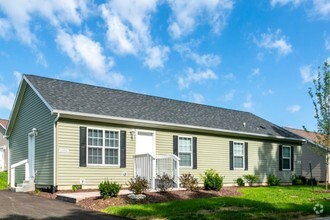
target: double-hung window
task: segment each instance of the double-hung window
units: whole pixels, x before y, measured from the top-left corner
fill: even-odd
[[[88,160],[88,164],[99,165],[119,165],[119,132],[117,131],[98,129],[88,129],[88,138],[87,136],[88,144],[88,152],[87,156]]]
[[[192,138],[190,137],[179,137],[178,140],[178,155],[180,159],[180,163],[179,161],[180,166],[185,167],[191,167],[192,165]]]
[[[244,143],[240,142],[234,142],[233,145],[233,168],[236,169],[244,169]]]
[[[283,146],[282,149],[282,169],[285,170],[291,170],[291,146]]]

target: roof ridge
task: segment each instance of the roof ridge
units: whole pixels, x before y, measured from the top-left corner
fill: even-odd
[[[173,101],[177,102],[182,103],[199,106],[208,107],[225,110],[228,111],[232,111],[239,112],[247,114],[247,113],[252,114],[254,113],[240,110],[232,109],[216,106],[203,104],[190,102],[188,101],[180,100],[172,98],[168,98],[154,95],[146,94],[141,93],[127,90],[112,88],[107,87],[98,85],[94,85],[78,82],[60,79],[56,79],[48,77],[30,74],[24,74],[24,76],[30,77],[29,76],[42,78],[50,80],[62,81],[63,82],[75,84],[80,85],[97,88],[122,92],[129,93],[136,95],[148,97],[152,98],[156,98],[160,99]]]

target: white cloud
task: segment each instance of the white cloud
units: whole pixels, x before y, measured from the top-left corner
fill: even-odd
[[[313,81],[317,76],[317,73],[313,74],[311,69],[311,65],[306,65],[301,67],[300,68],[300,75],[302,79],[303,84],[304,83],[308,83]]]
[[[249,76],[254,77],[261,75],[260,74],[260,69],[259,68],[255,68],[254,70],[253,68],[251,75]]]
[[[8,20],[4,19],[0,19],[0,37],[7,39],[5,38],[7,38],[11,35],[10,32],[10,24]]]
[[[227,80],[231,80],[235,79],[235,75],[233,73],[229,73],[222,76],[222,77]]]
[[[16,84],[19,85],[22,79],[22,76],[23,74],[17,71],[16,71],[13,73],[16,81]]]
[[[195,71],[191,68],[190,67],[187,71],[187,72],[186,76],[182,77],[179,77],[178,82],[180,89],[184,89],[189,87],[191,83],[200,83],[206,80],[215,80],[218,78],[216,74],[211,70],[207,69],[206,71],[198,72],[193,72]]]
[[[169,51],[170,51],[168,47],[164,46],[153,46],[155,47],[148,48],[146,52],[147,55],[146,56],[144,62],[145,65],[149,67],[149,69],[153,69],[162,67],[164,66],[164,62],[167,60]]]
[[[326,50],[330,50],[330,36],[327,36],[325,39],[325,48]]]
[[[39,64],[44,67],[48,67],[48,64],[43,54],[39,52],[38,51],[36,57],[37,55],[37,64]]]
[[[291,44],[287,41],[287,37],[286,36],[281,34],[281,30],[279,29],[274,32],[273,32],[270,30],[269,29],[267,33],[262,33],[259,40],[255,39],[254,40],[254,41],[258,47],[268,50],[275,50],[280,55],[287,55],[292,52],[292,48]]]
[[[205,99],[203,95],[198,93],[193,93],[191,98],[190,101],[192,101],[192,102],[200,104],[204,103]]]
[[[9,1],[0,1],[0,8],[5,15],[7,16],[7,20],[2,20],[0,27],[0,36],[3,36],[2,31],[4,29],[8,31],[11,30],[15,33],[11,36],[15,36],[23,43],[32,46],[36,43],[37,39],[36,35],[30,29],[30,24],[34,17],[34,15],[38,15],[42,18],[46,19],[52,26],[58,27],[64,24],[80,24],[83,18],[87,13],[88,9],[88,5],[87,1],[79,0],[58,0],[54,1],[32,0],[21,1],[19,0],[13,0]]]
[[[176,50],[181,56],[186,57],[192,60],[197,64],[201,66],[211,67],[214,66],[216,67],[217,66],[221,63],[221,59],[220,56],[213,54],[203,54],[201,55],[192,51],[189,46],[190,43],[186,44],[178,44],[174,45],[174,50]]]
[[[106,57],[103,53],[103,49],[99,43],[94,41],[88,37],[84,35],[80,34],[75,35],[71,35],[62,30],[60,30],[56,38],[56,41],[62,51],[66,53],[74,63],[78,64],[82,64],[86,66],[92,73],[94,78],[103,82],[108,85],[115,86],[121,86],[125,81],[125,77],[118,73],[109,73],[110,70],[114,64],[114,60],[110,57]]]
[[[292,113],[299,112],[301,109],[302,108],[298,105],[293,105],[289,107],[288,106],[288,110]]]
[[[185,0],[179,1],[173,0],[169,0],[169,4],[172,10],[172,16],[170,20],[170,24],[168,29],[170,33],[173,38],[179,38],[183,36],[187,35],[194,31],[200,23],[207,22],[211,26],[214,33],[219,34],[225,25],[229,14],[232,10],[234,4],[232,0],[224,0],[202,1],[197,1]]]
[[[330,17],[330,1],[328,0],[313,0],[313,6],[311,10],[310,15],[315,17],[319,19],[329,19]]]
[[[15,99],[15,94],[7,90],[9,89],[5,86],[0,84],[0,108],[7,109],[7,110],[11,110]]]
[[[249,94],[249,95],[246,96],[246,100],[243,104],[243,106],[246,110],[250,110],[253,106],[253,102],[251,101],[252,97],[253,96]]]
[[[268,89],[268,90],[263,92],[263,93],[261,94],[265,96],[274,94],[273,90],[272,89]]]
[[[272,7],[276,6],[277,5],[282,6],[290,4],[294,4],[292,5],[297,6],[301,4],[304,0],[271,0],[271,2],[270,3]]]
[[[233,90],[229,91],[229,92],[225,94],[224,99],[224,101],[231,101],[232,100],[234,96],[236,91],[234,90]]]

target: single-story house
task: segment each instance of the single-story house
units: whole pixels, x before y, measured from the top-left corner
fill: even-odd
[[[166,173],[174,177],[175,183],[179,184],[179,176],[184,173],[190,173],[198,178],[206,169],[213,168],[224,177],[224,183],[234,185],[235,179],[246,174],[254,174],[258,176],[261,183],[265,183],[268,174],[274,174],[280,178],[282,182],[289,182],[292,174],[301,175],[301,152],[302,138],[286,130],[251,113],[198,104],[124,91],[31,75],[23,75],[22,79],[11,114],[6,134],[9,139],[10,159],[11,169],[10,180],[13,187],[17,184],[30,181],[35,183],[37,187],[49,186],[53,189],[71,189],[72,185],[81,184],[83,188],[93,188],[106,179],[112,180],[125,185],[133,176],[141,176],[148,179],[151,187],[155,187],[156,176]]]
[[[5,134],[8,121],[9,120],[1,119],[0,120],[0,172],[7,171],[8,163],[8,149],[9,143],[7,139],[5,138]]]
[[[318,181],[324,182],[326,177],[325,178],[326,170],[326,161],[327,149],[323,146],[317,143],[317,134],[314,132],[309,132],[304,130],[292,128],[286,128],[288,127],[284,128],[298,135],[306,140],[307,141],[302,144],[302,175],[310,179],[311,175],[310,169],[311,171],[312,169],[312,176]],[[330,169],[328,169],[328,172],[330,172]],[[310,167],[310,163],[311,165],[311,170]]]

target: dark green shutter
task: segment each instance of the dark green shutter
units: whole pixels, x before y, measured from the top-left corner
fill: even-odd
[[[233,141],[230,141],[229,144],[229,151],[230,153],[229,155],[230,159],[229,157],[230,165],[230,170],[233,170]]]
[[[245,142],[245,170],[248,170],[248,142]]]
[[[120,168],[126,168],[126,132],[125,130],[121,130],[120,133]]]
[[[178,156],[178,136],[173,136],[173,154],[177,156]]]
[[[86,127],[80,127],[80,147],[79,156],[80,160],[79,163],[80,167],[86,167],[86,158],[87,160],[86,155],[87,151],[86,142],[87,138],[86,137],[86,129],[87,131]]]
[[[191,168],[196,169],[197,169],[197,137],[193,137],[193,167]]]
[[[280,145],[279,148],[279,170],[282,171],[283,170],[282,167],[282,145]]]
[[[295,147],[291,146],[291,171],[294,171],[294,148]]]

